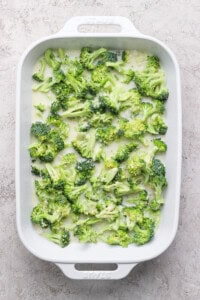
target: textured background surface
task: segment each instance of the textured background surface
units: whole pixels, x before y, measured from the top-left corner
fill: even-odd
[[[199,231],[200,225],[200,203],[199,199],[200,193],[199,177],[200,173],[200,160],[199,156],[200,142],[200,122],[199,118],[200,107],[198,98],[200,93],[200,4],[199,0],[142,0],[138,1],[124,0],[120,1],[96,0],[42,0],[23,1],[17,0],[0,0],[0,7],[0,148],[0,210],[1,214],[0,221],[0,299],[10,300],[17,299],[29,300],[44,299],[85,299],[89,300],[104,299],[108,300],[129,299],[145,300],[170,299],[175,300],[182,299],[200,299],[200,253],[198,248],[200,241]],[[15,93],[15,77],[16,65],[24,49],[32,42],[41,37],[57,32],[71,16],[80,15],[119,15],[119,14],[132,20],[141,32],[154,36],[167,43],[177,56],[181,68],[183,103],[183,161],[182,192],[179,229],[175,240],[169,249],[157,259],[138,265],[127,278],[119,281],[84,282],[67,279],[56,266],[39,260],[31,255],[22,245],[17,236],[15,225],[14,159]]]

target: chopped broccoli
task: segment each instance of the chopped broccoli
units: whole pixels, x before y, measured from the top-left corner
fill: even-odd
[[[166,143],[159,138],[156,139],[155,140],[154,138],[153,143],[155,147],[155,153],[160,153],[165,152],[167,151],[167,147]]]
[[[32,162],[31,171],[34,176],[35,192],[39,203],[32,209],[31,216],[32,223],[41,227],[46,238],[62,247],[67,246],[70,242],[70,236],[75,236],[81,243],[94,243],[102,241],[110,245],[115,245],[126,247],[130,244],[142,245],[150,241],[154,235],[155,227],[158,223],[164,202],[164,190],[167,185],[165,166],[156,156],[167,151],[167,144],[158,136],[166,134],[167,128],[164,118],[166,100],[169,94],[164,74],[157,56],[143,54],[138,58],[138,53],[127,50],[120,51],[113,51],[103,48],[95,49],[83,47],[79,57],[72,57],[68,55],[66,49],[47,49],[40,60],[40,65],[32,78],[39,83],[32,90],[46,94],[47,102],[33,104],[38,111],[37,116],[38,120],[32,124],[30,132],[33,143],[29,148],[30,155]],[[136,68],[130,67],[132,57]],[[50,75],[46,74],[46,68],[50,69]],[[142,67],[142,59],[146,65]]]
[[[129,108],[133,114],[139,113],[141,109],[141,96],[139,92],[135,89],[132,89],[127,92],[121,93],[118,99],[119,99],[120,105],[120,110]]]
[[[69,231],[68,231],[64,229],[56,233],[52,232],[50,233],[46,233],[43,235],[51,241],[57,244],[62,247],[62,248],[67,246],[70,242],[70,236]]]
[[[81,76],[80,76],[77,78],[71,74],[69,73],[67,73],[66,76],[66,82],[71,88],[74,92],[76,97],[80,98],[84,98],[87,92],[88,88],[88,84],[85,78]]]
[[[35,122],[37,123],[33,123],[31,127],[31,134],[37,138],[42,139],[40,140],[46,139],[46,137],[49,133],[51,129],[50,126],[44,123],[40,122]]]
[[[159,62],[154,58],[152,59],[148,58],[147,63],[145,70],[141,71],[134,71],[134,77],[133,79],[140,93],[144,96],[146,96],[161,100],[165,100],[168,98],[169,92],[166,86],[164,72],[157,66],[159,66]]]
[[[51,224],[61,220],[61,219],[66,217],[69,215],[70,211],[70,209],[69,204],[64,204],[56,203],[57,202],[47,205],[40,203],[35,207],[33,209],[31,215],[31,219],[33,223],[38,224],[43,228],[45,228],[49,226],[49,224]]]
[[[119,146],[119,147],[114,157],[115,160],[119,162],[122,162],[128,159],[130,153],[137,148],[138,144],[134,142],[132,143],[123,145]]]
[[[135,118],[135,119],[131,121],[125,122],[122,125],[122,129],[124,132],[124,136],[129,139],[136,139],[141,137],[146,131],[147,130],[146,127],[145,123],[139,118]]]
[[[147,68],[150,69],[154,69],[155,71],[159,70],[160,66],[159,58],[157,56],[153,56],[153,55],[151,56],[147,56]]]
[[[40,61],[40,67],[39,71],[33,74],[32,77],[33,79],[39,82],[45,81],[44,80],[44,74],[46,67],[46,62],[44,58],[41,58]]]
[[[92,132],[86,133],[82,132],[78,133],[77,137],[72,142],[72,144],[74,148],[82,157],[87,158],[91,158],[93,157],[93,153],[95,145],[95,131],[90,131]]]
[[[46,109],[44,104],[41,103],[33,106],[39,111],[43,113]]]
[[[167,125],[165,123],[163,118],[158,114],[154,114],[151,118],[148,119],[147,126],[147,132],[149,132],[149,133],[154,135],[159,134],[164,135],[167,131]]]
[[[113,115],[109,113],[102,113],[98,112],[94,114],[93,114],[90,121],[92,126],[95,128],[97,128],[102,126],[102,124],[105,125],[110,125],[112,123],[113,119]]]
[[[61,160],[61,165],[63,166],[67,165],[65,166],[71,165],[75,163],[76,163],[77,159],[77,157],[75,153],[68,153],[64,155]]]
[[[96,243],[97,241],[98,234],[97,233],[93,228],[92,226],[85,224],[87,225],[82,224],[84,225],[79,225],[75,227],[74,231],[74,235],[78,238],[80,242],[89,243]]]
[[[51,77],[47,77],[49,78],[46,78],[43,82],[38,85],[33,87],[32,90],[35,91],[41,92],[44,93],[48,93],[51,89],[52,87],[55,83]]]
[[[135,207],[141,210],[142,210],[148,206],[148,194],[146,190],[143,190],[141,191],[135,195],[134,196],[133,198],[130,198],[126,201]]]
[[[116,62],[117,60],[117,54],[113,52],[109,51],[104,52],[101,56],[101,59],[99,63],[102,64],[106,63],[107,62]]]
[[[141,157],[136,154],[134,155],[133,155],[128,159],[127,164],[127,168],[130,174],[136,177],[141,175],[145,172],[146,166],[145,162]]]
[[[90,159],[85,159],[87,160],[77,162],[76,167],[75,167],[78,171],[82,172],[86,172],[90,171],[94,169],[95,165],[93,160],[89,158]]]
[[[109,81],[110,82],[114,85],[114,80],[112,75],[108,70],[108,68],[104,65],[98,65],[92,72],[91,78],[92,80],[91,85],[93,86],[94,90],[99,91],[105,84],[105,83]]]
[[[102,143],[106,145],[107,145],[115,140],[116,140],[122,135],[122,131],[119,130],[119,129],[112,125],[108,125],[105,127],[101,127],[97,128],[96,133],[96,139]]]
[[[76,200],[75,203],[73,203],[72,209],[75,214],[79,214],[92,215],[96,216],[98,211],[97,208],[97,202],[89,200],[85,198],[80,198]]]
[[[126,247],[133,242],[132,241],[130,234],[127,231],[123,230],[119,230],[117,231],[111,231],[111,232],[106,239],[105,237],[106,242],[111,245],[119,245],[123,247]]]
[[[84,67],[90,70],[94,69],[96,66],[95,62],[96,64],[97,59],[101,58],[103,53],[107,52],[108,51],[104,48],[101,48],[97,50],[92,50],[92,49],[88,47],[85,47],[81,49],[80,57],[80,61]]]
[[[130,51],[126,50],[125,49],[122,53],[122,60],[126,63],[128,63],[130,59]]]
[[[50,67],[54,70],[58,70],[60,68],[61,64],[59,61],[57,61],[55,56],[52,50],[53,49],[48,49],[44,52],[46,53],[44,54],[46,62],[49,66]]]
[[[153,221],[149,218],[144,218],[142,223],[135,226],[134,229],[133,242],[137,244],[138,245],[142,245],[148,242],[153,238],[154,234],[154,229],[155,225]]]
[[[128,217],[130,221],[136,223],[134,224],[139,223],[139,224],[143,222],[143,215],[142,211],[138,208],[132,207],[125,207],[123,210],[123,214],[127,217]]]

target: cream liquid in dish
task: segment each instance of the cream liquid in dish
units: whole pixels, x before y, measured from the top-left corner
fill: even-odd
[[[91,49],[85,48],[80,51],[69,51],[63,49],[47,50],[42,58],[36,64],[33,71],[33,84],[31,142],[29,150],[32,161],[33,185],[33,210],[31,216],[32,221],[43,236],[63,247],[67,246],[73,239],[85,243],[94,243],[102,241],[111,245],[119,245],[126,247],[131,244],[143,245],[152,239],[158,223],[164,202],[163,192],[167,185],[167,181],[165,177],[165,168],[162,162],[163,156],[167,149],[164,139],[167,128],[164,117],[165,105],[168,95],[164,72],[160,66],[159,59],[151,54],[135,51],[118,51],[103,49]]]

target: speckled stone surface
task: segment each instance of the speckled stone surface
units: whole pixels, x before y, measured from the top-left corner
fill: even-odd
[[[200,253],[199,249],[200,239],[200,187],[199,183],[200,173],[200,160],[199,156],[200,142],[200,104],[199,100],[200,90],[200,0],[142,0],[138,1],[124,0],[120,1],[114,0],[81,0],[31,0],[27,1],[13,0],[0,0],[0,133],[0,255],[0,299],[9,300],[18,299],[29,300],[54,299],[58,300],[69,299],[94,300],[98,299],[112,300],[125,299],[148,300],[169,300],[200,299]],[[168,250],[159,257],[151,261],[139,264],[130,274],[127,278],[117,281],[74,281],[65,277],[55,265],[41,261],[28,252],[21,243],[16,233],[15,218],[14,148],[16,64],[25,48],[32,42],[42,37],[57,32],[69,18],[77,15],[121,15],[129,18],[141,32],[151,35],[165,42],[175,53],[180,64],[182,80],[183,120],[183,157],[182,190],[179,229],[175,240]]]

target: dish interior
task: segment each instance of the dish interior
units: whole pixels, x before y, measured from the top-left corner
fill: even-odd
[[[178,220],[179,195],[180,173],[180,144],[181,140],[180,123],[180,109],[179,82],[176,64],[168,51],[156,42],[150,39],[127,37],[91,37],[86,39],[82,37],[76,38],[57,37],[45,40],[34,47],[26,56],[21,67],[21,72],[19,80],[19,99],[18,116],[19,124],[17,168],[18,187],[17,200],[17,216],[18,230],[22,241],[27,248],[35,255],[45,260],[66,263],[97,262],[101,263],[111,262],[126,263],[144,261],[152,258],[163,252],[170,244],[174,237],[176,231]],[[161,221],[154,238],[151,242],[142,246],[129,245],[127,249],[119,246],[111,246],[101,243],[86,245],[88,244],[72,243],[67,248],[61,248],[40,236],[34,228],[30,220],[30,215],[32,208],[32,193],[30,165],[30,159],[27,147],[30,143],[30,132],[32,108],[31,97],[32,99],[32,80],[30,75],[37,60],[47,48],[55,48],[62,47],[70,50],[79,49],[84,46],[99,47],[104,47],[112,49],[127,49],[148,52],[158,56],[165,71],[168,87],[170,92],[166,107],[166,121],[168,125],[168,130],[165,139],[168,146],[168,150],[165,156],[166,174],[169,186],[166,191],[165,196],[166,202],[163,209]]]

